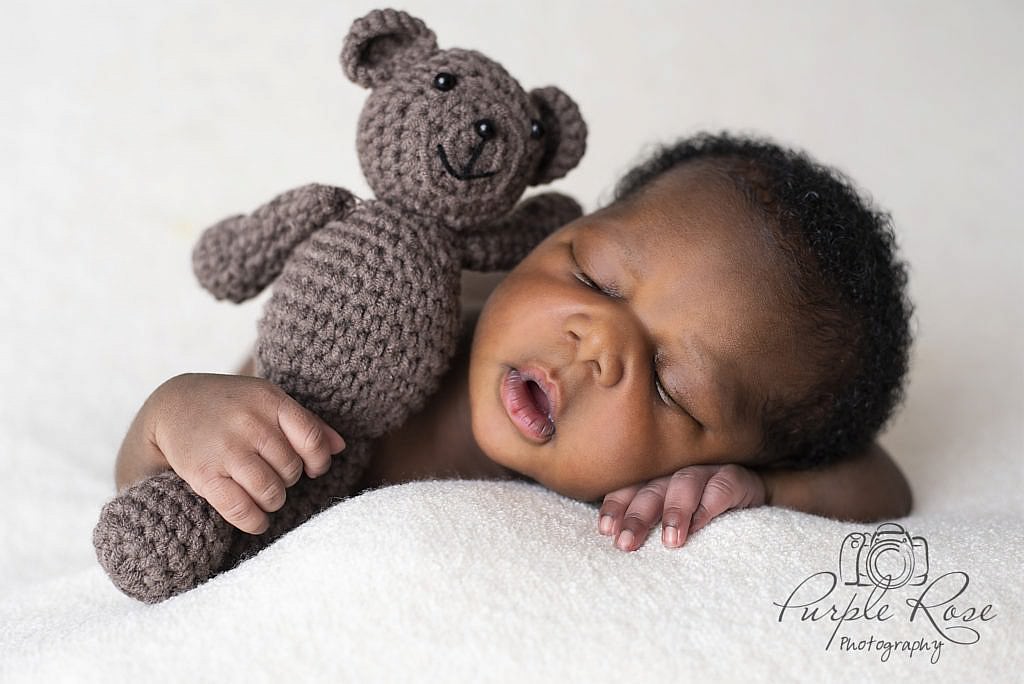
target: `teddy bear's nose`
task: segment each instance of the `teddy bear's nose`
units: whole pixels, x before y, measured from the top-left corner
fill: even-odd
[[[493,138],[496,133],[494,122],[489,119],[482,119],[475,122],[473,126],[476,132],[482,139],[487,140]]]

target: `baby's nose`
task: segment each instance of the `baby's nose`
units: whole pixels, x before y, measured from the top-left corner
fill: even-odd
[[[485,118],[474,122],[473,127],[475,131],[484,141],[492,138],[496,135],[496,130],[494,122],[489,119]]]
[[[581,317],[572,317],[567,328],[567,332],[577,345],[576,360],[593,366],[598,384],[605,387],[612,387],[622,380],[624,373],[624,365],[616,334],[611,326]]]

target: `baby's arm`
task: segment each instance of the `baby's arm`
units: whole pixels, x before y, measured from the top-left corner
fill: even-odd
[[[802,470],[774,469],[758,469],[766,489],[767,504],[801,511],[840,520],[867,522],[908,516],[912,507],[912,492],[902,472],[886,451],[874,442],[865,452],[849,458],[841,459],[828,467]]]
[[[754,470],[735,464],[690,466],[671,475],[621,489],[606,495],[599,513],[599,532],[614,537],[617,548],[628,551],[638,549],[659,519],[663,522],[662,541],[666,546],[677,547],[714,517],[732,509],[769,505],[784,507],[836,519],[866,522],[908,515],[912,504],[911,491],[902,473],[886,452],[878,444],[872,444],[865,453],[843,459],[827,467],[805,470],[763,469]]]
[[[303,472],[314,478],[329,470],[332,455],[344,449],[343,439],[323,421],[299,405],[281,389],[260,378],[222,375],[184,374],[167,381],[148,398],[131,425],[117,457],[116,482],[119,490],[171,468],[231,524],[252,535],[264,532],[269,524],[267,513],[280,509],[285,501],[285,489],[295,484]]]

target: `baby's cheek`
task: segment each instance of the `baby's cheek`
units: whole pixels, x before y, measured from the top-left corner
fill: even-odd
[[[654,432],[645,420],[636,416],[625,416],[620,412],[605,411],[596,413],[579,429],[572,451],[576,456],[573,460],[572,478],[596,498],[619,488],[651,479],[660,475],[657,465],[657,454],[652,436]]]

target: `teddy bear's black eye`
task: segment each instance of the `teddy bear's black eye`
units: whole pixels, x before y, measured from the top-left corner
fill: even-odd
[[[446,72],[441,72],[436,74],[433,81],[433,86],[438,90],[445,92],[450,90],[455,86],[456,78],[453,74]]]
[[[540,121],[535,119],[531,121],[531,127],[530,134],[531,138],[536,139],[540,139],[544,134],[544,128]]]

